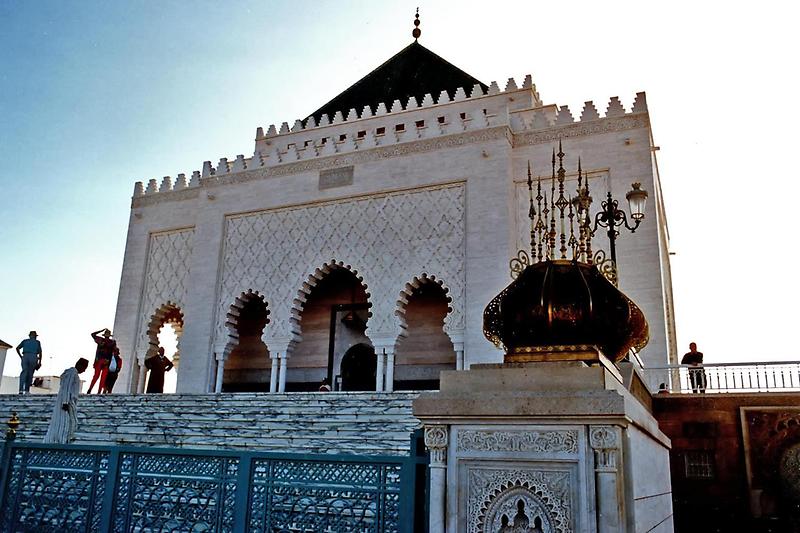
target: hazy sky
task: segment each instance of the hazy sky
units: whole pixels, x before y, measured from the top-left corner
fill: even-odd
[[[33,328],[38,330],[46,354],[44,373],[58,373],[77,356],[94,354],[89,332],[113,324],[133,182],[200,169],[203,161],[252,154],[255,127],[302,118],[408,44],[416,2],[381,1],[203,2],[132,1],[126,2],[0,0],[0,296],[0,338],[15,345]],[[693,2],[466,2],[420,1],[422,44],[487,83],[531,74],[545,103],[568,104],[577,117],[585,100],[593,100],[602,113],[610,96],[619,96],[629,109],[637,90],[647,92],[670,228],[678,338],[681,351],[694,339],[709,361],[800,359],[791,342],[800,290],[794,278],[800,181],[794,162],[798,125],[797,14],[786,2],[725,3]],[[9,352],[4,374],[19,373],[17,357]]]

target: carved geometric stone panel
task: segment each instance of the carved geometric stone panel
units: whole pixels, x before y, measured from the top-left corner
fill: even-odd
[[[137,357],[142,361],[150,345],[150,339],[148,335],[148,326],[151,318],[157,310],[169,302],[183,311],[186,300],[194,233],[194,228],[150,234],[143,297],[137,329],[139,333],[136,348]]]
[[[272,318],[264,334],[273,337],[290,337],[295,334],[298,293],[316,270],[332,260],[349,265],[362,277],[372,306],[368,332],[399,334],[403,324],[396,314],[401,289],[416,276],[426,273],[442,281],[452,299],[452,310],[445,319],[445,330],[463,330],[465,317],[465,191],[463,182],[268,210],[228,217],[225,223],[221,286],[218,297],[215,334],[217,344],[226,338],[225,316],[236,296],[249,289],[256,290],[265,296]]]

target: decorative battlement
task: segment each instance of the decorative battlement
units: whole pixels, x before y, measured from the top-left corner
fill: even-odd
[[[241,154],[234,159],[221,158],[215,166],[209,160],[203,163],[202,171],[194,171],[188,181],[185,174],[179,174],[174,183],[169,175],[160,180],[150,179],[146,187],[140,182],[136,182],[133,198],[198,187],[206,180],[255,169],[311,160],[506,125],[515,134],[561,127],[648,112],[645,93],[638,92],[630,112],[626,111],[618,97],[612,97],[606,107],[605,115],[601,116],[592,101],[586,101],[577,123],[568,106],[543,105],[531,76],[527,74],[520,89],[513,77],[509,78],[502,92],[497,82],[492,82],[485,93],[478,83],[468,91],[463,88],[457,89],[452,98],[443,89],[436,99],[427,93],[420,102],[412,96],[405,104],[397,100],[389,104],[381,103],[374,109],[366,105],[359,114],[355,108],[345,114],[338,111],[331,117],[323,114],[318,125],[313,116],[304,121],[297,119],[291,127],[284,121],[280,127],[271,124],[265,132],[263,127],[257,127],[254,154],[248,158]]]

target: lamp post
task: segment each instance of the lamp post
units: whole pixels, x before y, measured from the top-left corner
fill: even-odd
[[[648,192],[641,188],[641,183],[636,182],[632,184],[632,188],[626,195],[629,204],[630,216],[633,220],[633,226],[629,223],[627,213],[618,207],[618,201],[612,198],[611,192],[607,192],[607,199],[601,203],[601,210],[596,215],[591,233],[593,237],[600,227],[607,228],[607,234],[609,238],[609,250],[611,260],[616,270],[616,239],[619,235],[618,228],[624,227],[633,233],[639,226],[645,215],[644,211]]]

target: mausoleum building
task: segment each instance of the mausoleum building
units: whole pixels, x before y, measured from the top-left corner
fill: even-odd
[[[641,308],[649,324],[649,345],[638,355],[647,367],[677,363],[668,248],[668,232],[645,93],[637,93],[629,110],[615,96],[599,107],[587,101],[580,111],[542,99],[531,77],[484,84],[415,41],[306,118],[257,129],[252,152],[203,164],[201,171],[135,183],[114,331],[125,361],[117,392],[143,392],[146,375],[144,361],[156,353],[160,328],[172,323],[179,335],[178,392],[315,390],[326,377],[336,390],[436,390],[440,371],[502,361],[502,352],[483,337],[483,308],[510,281],[508,261],[530,245],[528,164],[549,195],[553,153],[564,143],[567,191],[576,191],[579,159],[593,198],[593,213],[609,193],[622,203],[633,181],[649,192],[647,214],[634,236],[620,236],[617,253],[618,286]],[[595,250],[608,251],[604,229],[593,239]]]

